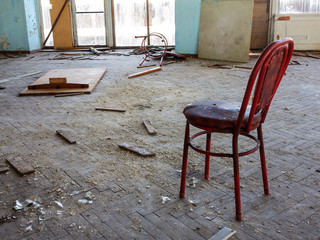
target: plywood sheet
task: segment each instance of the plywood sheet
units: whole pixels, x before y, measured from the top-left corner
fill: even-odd
[[[251,31],[253,4],[253,0],[202,0],[201,7],[199,42],[198,56],[201,58],[240,62],[248,62],[248,56],[250,45]]]
[[[86,93],[91,93],[105,73],[107,68],[73,68],[71,69],[55,69],[51,70],[31,84],[32,85],[45,84],[49,84],[49,78],[61,78],[66,77],[68,83],[82,83],[89,84],[89,88],[79,88],[57,89],[42,89],[30,90],[26,87],[18,96],[35,95],[53,95],[61,93],[73,93],[77,92]]]

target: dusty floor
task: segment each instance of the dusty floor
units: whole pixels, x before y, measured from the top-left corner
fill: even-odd
[[[49,60],[60,54],[53,52],[40,52],[17,58],[0,59],[0,80],[38,71],[41,73],[0,84],[4,89],[0,91],[0,167],[7,166],[6,159],[10,156],[20,156],[37,170],[34,174],[21,177],[11,168],[6,174],[0,174],[0,239],[204,239],[208,239],[225,226],[237,231],[232,239],[319,239],[320,235],[320,144],[318,132],[320,128],[320,93],[319,82],[320,60],[306,57],[294,57],[302,65],[290,65],[273,103],[264,128],[264,133],[271,195],[264,197],[258,153],[241,158],[241,181],[243,222],[234,221],[234,201],[233,192],[232,159],[212,158],[210,180],[203,180],[204,163],[202,156],[191,151],[188,172],[188,182],[196,181],[195,187],[188,187],[185,200],[178,199],[184,127],[185,121],[182,110],[188,103],[201,99],[215,98],[241,101],[250,70],[237,68],[225,69],[202,67],[213,62],[199,59],[189,59],[165,66],[162,71],[128,80],[128,75],[142,70],[136,68],[143,56],[101,56],[88,60]],[[52,96],[38,96],[18,97],[19,92],[49,70],[57,68],[74,68],[107,67],[106,73],[92,94],[59,98]],[[127,143],[155,152],[155,157],[144,158],[122,150],[118,147],[119,143]],[[230,142],[228,138],[217,135],[213,144],[217,151],[229,149]],[[76,139],[77,144],[71,146],[55,134],[56,130],[65,130]],[[157,135],[148,135],[142,124],[142,120],[150,120],[158,131]],[[17,200],[33,199],[35,203],[22,210],[13,210]],[[124,108],[126,113],[96,111],[94,107]],[[82,204],[81,201],[93,196],[89,203]],[[252,143],[244,142],[242,146],[247,147]],[[255,59],[251,59],[249,66],[254,64]],[[164,202],[162,197],[171,198]],[[88,192],[94,195],[88,197]]]

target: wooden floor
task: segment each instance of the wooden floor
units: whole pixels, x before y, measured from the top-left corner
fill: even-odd
[[[265,146],[271,195],[264,197],[258,152],[240,159],[241,190],[243,214],[243,221],[237,223],[234,214],[232,159],[212,158],[209,181],[204,180],[204,158],[197,154],[190,152],[187,180],[190,186],[186,190],[186,199],[178,198],[184,127],[185,121],[182,111],[187,104],[198,99],[213,98],[240,100],[251,70],[238,68],[226,69],[203,67],[214,62],[197,59],[189,59],[165,66],[162,71],[128,80],[128,75],[142,70],[136,68],[143,56],[101,56],[90,59],[75,59],[51,60],[59,53],[51,52],[40,52],[16,58],[0,59],[0,79],[16,78],[1,85],[0,95],[0,168],[9,167],[9,172],[0,174],[0,239],[193,239],[209,239],[225,226],[237,231],[231,239],[320,239],[320,89],[319,85],[320,59],[305,57],[293,57],[301,65],[290,65],[272,105],[264,127]],[[106,73],[92,94],[68,97],[40,96],[18,97],[19,92],[49,70],[59,68],[79,68],[84,67],[107,67]],[[5,162],[8,157],[20,157],[35,168],[35,174],[20,176]],[[126,142],[156,153],[154,157],[144,158],[122,150],[116,145]],[[57,129],[65,131],[76,140],[77,144],[69,144],[56,134]],[[157,131],[157,135],[148,135],[142,124],[142,120],[150,120]],[[95,107],[110,107],[126,109],[126,113],[95,111]],[[34,201],[22,210],[14,210],[17,200],[21,202],[27,199]],[[221,150],[228,147],[228,139],[217,136],[213,139],[225,145]],[[42,73],[20,78],[14,77],[37,71]],[[247,66],[252,66],[256,59],[252,59]]]

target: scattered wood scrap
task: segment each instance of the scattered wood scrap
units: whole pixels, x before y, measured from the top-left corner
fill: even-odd
[[[301,65],[301,63],[295,60],[292,61],[288,64],[293,65]]]
[[[95,110],[106,111],[122,112],[126,112],[126,110],[122,109],[108,108],[96,107]]]
[[[82,56],[87,55],[85,56],[90,55],[88,53],[84,53],[80,52],[81,53],[63,53],[60,55],[74,56]]]
[[[261,53],[249,53],[249,57],[256,58],[260,57]]]
[[[137,68],[144,68],[149,67],[156,66],[156,64],[151,64],[149,65],[137,66]]]
[[[158,71],[162,70],[162,69],[161,67],[158,67],[154,68],[141,72],[133,74],[128,76],[129,79],[133,78],[147,74]]]
[[[305,56],[317,59],[320,59],[320,56],[315,55],[311,54],[308,54]]]
[[[140,155],[144,157],[154,156],[155,154],[155,153],[148,151],[142,148],[134,147],[136,146],[131,146],[125,143],[121,144],[118,145],[118,146],[123,149],[134,153]]]
[[[232,67],[236,68],[247,69],[251,69],[254,67],[240,65],[235,65]]]
[[[92,47],[88,48],[90,49],[90,51],[94,53],[94,54],[100,56],[98,55],[102,54],[104,53]]]
[[[154,127],[150,121],[149,120],[145,120],[144,119],[143,124],[150,135],[154,135],[157,134],[157,133]]]
[[[9,168],[7,167],[1,167],[0,170],[0,174],[1,174],[5,173],[9,171]]]
[[[220,231],[210,238],[209,240],[226,240],[233,236],[236,232],[236,231],[231,229],[227,227],[223,227]]]
[[[164,62],[164,65],[169,65],[170,64],[177,63],[177,61],[167,61],[169,62]]]
[[[38,72],[33,72],[26,74],[10,78],[5,79],[1,79],[0,82],[1,83],[7,82],[13,80],[20,79],[20,78],[29,76],[41,73],[41,71],[36,71]]]
[[[232,69],[232,66],[230,65],[216,64],[205,64],[201,66],[204,67],[212,67],[224,69]]]
[[[10,165],[12,167],[20,174],[23,175],[30,174],[35,172],[35,170],[32,166],[27,163],[19,156],[17,157],[11,157],[7,158],[7,161]]]
[[[77,141],[73,139],[69,134],[64,131],[60,130],[57,130],[56,133],[65,140],[71,144],[75,144],[76,142]]]

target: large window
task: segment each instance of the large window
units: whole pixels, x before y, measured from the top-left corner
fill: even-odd
[[[76,21],[74,25],[75,29],[76,45],[106,45],[106,34],[105,23],[104,4],[104,0],[86,1],[88,0],[74,0],[73,4],[75,8],[74,12],[75,16],[75,21]]]
[[[174,21],[175,4],[175,0],[114,0],[115,35],[116,46],[136,46],[141,44],[141,38],[136,39],[135,36],[143,36],[153,32],[158,32],[162,34],[167,38],[169,45],[175,45],[175,19]],[[159,39],[151,39],[150,45],[156,45],[161,43],[156,41]]]
[[[279,0],[279,13],[320,13],[320,0]]]

